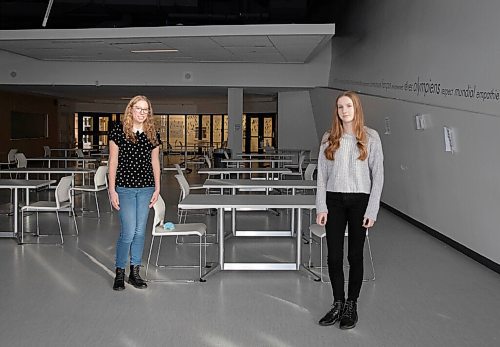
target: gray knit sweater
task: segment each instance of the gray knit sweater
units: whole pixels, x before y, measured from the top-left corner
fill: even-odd
[[[380,137],[376,131],[370,128],[364,127],[368,137],[368,156],[366,160],[362,161],[358,159],[359,155],[359,150],[357,146],[357,141],[354,135],[344,134],[341,139],[339,148],[335,154],[334,160],[330,160],[326,159],[324,152],[328,145],[328,139],[329,133],[325,133],[321,142],[318,158],[317,193],[316,198],[316,204],[317,212],[328,212],[326,201],[326,192],[359,193],[366,193],[370,195],[368,205],[364,216],[374,220],[377,218],[384,178],[383,163],[383,155]]]

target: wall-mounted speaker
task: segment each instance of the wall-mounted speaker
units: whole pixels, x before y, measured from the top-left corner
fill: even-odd
[[[193,76],[192,72],[183,72],[183,81],[191,82],[193,80]]]

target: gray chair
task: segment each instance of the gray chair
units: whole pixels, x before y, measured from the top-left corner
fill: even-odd
[[[64,242],[60,220],[59,215],[59,211],[68,211],[72,213],[77,236],[78,234],[78,228],[72,203],[70,189],[72,185],[73,176],[62,177],[55,190],[55,201],[37,201],[24,206],[21,209],[21,243],[24,243],[24,213],[29,212],[36,212],[36,222],[37,228],[36,235],[40,237],[39,223],[38,216],[39,212],[55,212],[58,221],[61,244],[65,243]]]
[[[161,268],[199,268],[199,282],[206,282],[202,278],[203,274],[202,267],[206,267],[207,262],[206,257],[207,252],[206,247],[206,225],[202,223],[175,224],[175,228],[172,230],[168,230],[164,228],[165,204],[161,196],[158,196],[158,200],[154,205],[154,217],[152,229],[152,237],[146,268],[145,277],[148,281],[163,282],[194,282],[194,280],[162,280],[158,279],[154,280],[148,279],[148,274],[152,251],[155,238],[160,237],[156,258],[155,266]],[[199,236],[199,265],[160,265],[158,261],[162,242],[162,238],[168,236]],[[204,247],[204,260],[202,265],[202,251]],[[175,247],[183,247],[178,245]]]
[[[324,257],[323,252],[323,241],[326,237],[326,232],[325,227],[318,224],[311,224],[309,228],[309,258],[307,268],[312,271],[317,267],[313,266],[312,261],[312,250],[313,236],[320,240],[319,247],[320,245],[320,267],[319,265],[320,272],[319,277],[322,283],[330,283],[324,280],[323,267],[324,269],[323,261]],[[369,233],[367,228],[366,233],[366,243],[368,250],[371,265],[372,273],[372,278],[364,278],[363,281],[375,280],[375,272],[373,259],[370,242]],[[344,237],[348,237],[348,229],[346,228]]]
[[[19,151],[16,149],[10,149],[7,155],[7,162],[1,162],[0,165],[0,169],[2,166],[6,166],[8,168],[16,164],[16,159],[15,154]]]
[[[304,180],[314,180],[314,173],[317,167],[317,164],[313,163],[309,163],[306,167],[305,171],[304,172],[304,177],[303,175]]]
[[[286,165],[283,167],[291,169],[295,169],[298,171],[293,171],[290,173],[284,174],[282,175],[283,179],[286,179],[291,176],[300,177],[298,178],[302,179],[304,178],[303,171],[303,166],[305,158],[305,156],[304,152],[301,152],[299,156],[298,164],[294,165],[295,164]]]
[[[44,152],[44,157],[50,157],[51,155],[51,151],[49,146],[45,145],[43,146]]]
[[[27,159],[24,153],[18,152],[15,154],[16,167],[19,168],[27,168]],[[16,172],[15,176],[16,180],[18,178],[17,175],[18,175]],[[12,176],[11,177],[12,179]]]
[[[179,203],[181,201],[187,196],[191,193],[191,190],[196,189],[206,189],[202,186],[194,188],[191,188],[191,186],[183,174],[178,174],[174,176],[177,179],[180,189]],[[178,209],[178,213],[179,223],[185,223],[187,216],[187,210],[184,210]]]
[[[108,167],[106,166],[100,166],[97,170],[94,176],[94,184],[92,185],[74,186],[76,187],[71,188],[71,191],[84,192],[93,192],[94,194],[98,218],[100,218],[100,212],[98,198],[97,193],[104,190],[108,191],[108,183],[107,179]],[[110,211],[112,211],[112,207],[111,203],[109,199],[109,191],[108,194],[108,199],[110,206]],[[82,207],[83,210],[83,205]],[[83,204],[83,200],[82,203]]]
[[[96,167],[94,162],[86,162],[82,160],[81,162],[77,162],[77,166],[82,166],[80,167],[84,168],[86,167],[95,169],[95,167]],[[79,148],[79,149],[76,150],[76,154],[78,158],[85,158],[85,156],[83,150]]]
[[[17,164],[17,168],[26,168],[27,166],[27,159],[23,152],[17,152],[19,153],[15,153],[15,159]]]

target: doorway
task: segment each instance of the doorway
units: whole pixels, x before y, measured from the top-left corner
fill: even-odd
[[[243,149],[243,153],[263,153],[266,148],[275,148],[275,132],[276,114],[246,114],[244,118]]]

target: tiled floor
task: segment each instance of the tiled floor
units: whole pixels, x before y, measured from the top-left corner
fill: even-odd
[[[355,329],[347,331],[317,325],[317,320],[328,310],[332,299],[329,285],[312,281],[305,273],[276,271],[266,272],[247,271],[219,272],[208,278],[206,283],[179,284],[169,283],[151,283],[145,291],[128,286],[123,293],[112,291],[115,243],[119,226],[117,213],[104,213],[99,220],[91,213],[78,217],[80,236],[70,236],[74,231],[69,217],[62,216],[65,246],[37,244],[19,246],[11,239],[0,239],[1,278],[0,295],[0,346],[324,346],[500,346],[500,276],[385,210],[381,210],[378,222],[370,233],[377,276],[375,282],[364,282],[359,303],[360,321]],[[293,259],[294,243],[291,238],[228,238],[226,246],[227,257],[251,259]],[[161,260],[171,262],[196,262],[197,247],[185,245],[176,246],[171,240],[162,252]],[[239,223],[255,226],[284,226],[287,222],[286,212],[279,216],[263,212],[239,214]],[[168,203],[167,218],[174,221],[179,190],[171,172],[163,176],[162,195]],[[56,242],[58,238],[55,216],[42,217],[42,228],[55,236],[42,238],[38,242]],[[215,216],[199,215],[189,217],[191,221],[205,221],[211,231],[216,228]],[[156,273],[162,277],[191,275],[195,272]],[[0,228],[8,229],[10,218],[0,215]],[[102,209],[109,211],[105,193],[100,195]],[[209,258],[216,259],[216,245],[209,247]],[[8,191],[0,191],[2,201],[8,201]],[[25,225],[34,224],[34,215],[26,218]],[[192,182],[201,180],[192,173],[187,176]],[[149,237],[143,254],[146,260]],[[85,202],[94,202],[89,194]],[[303,260],[308,257],[306,245]]]

